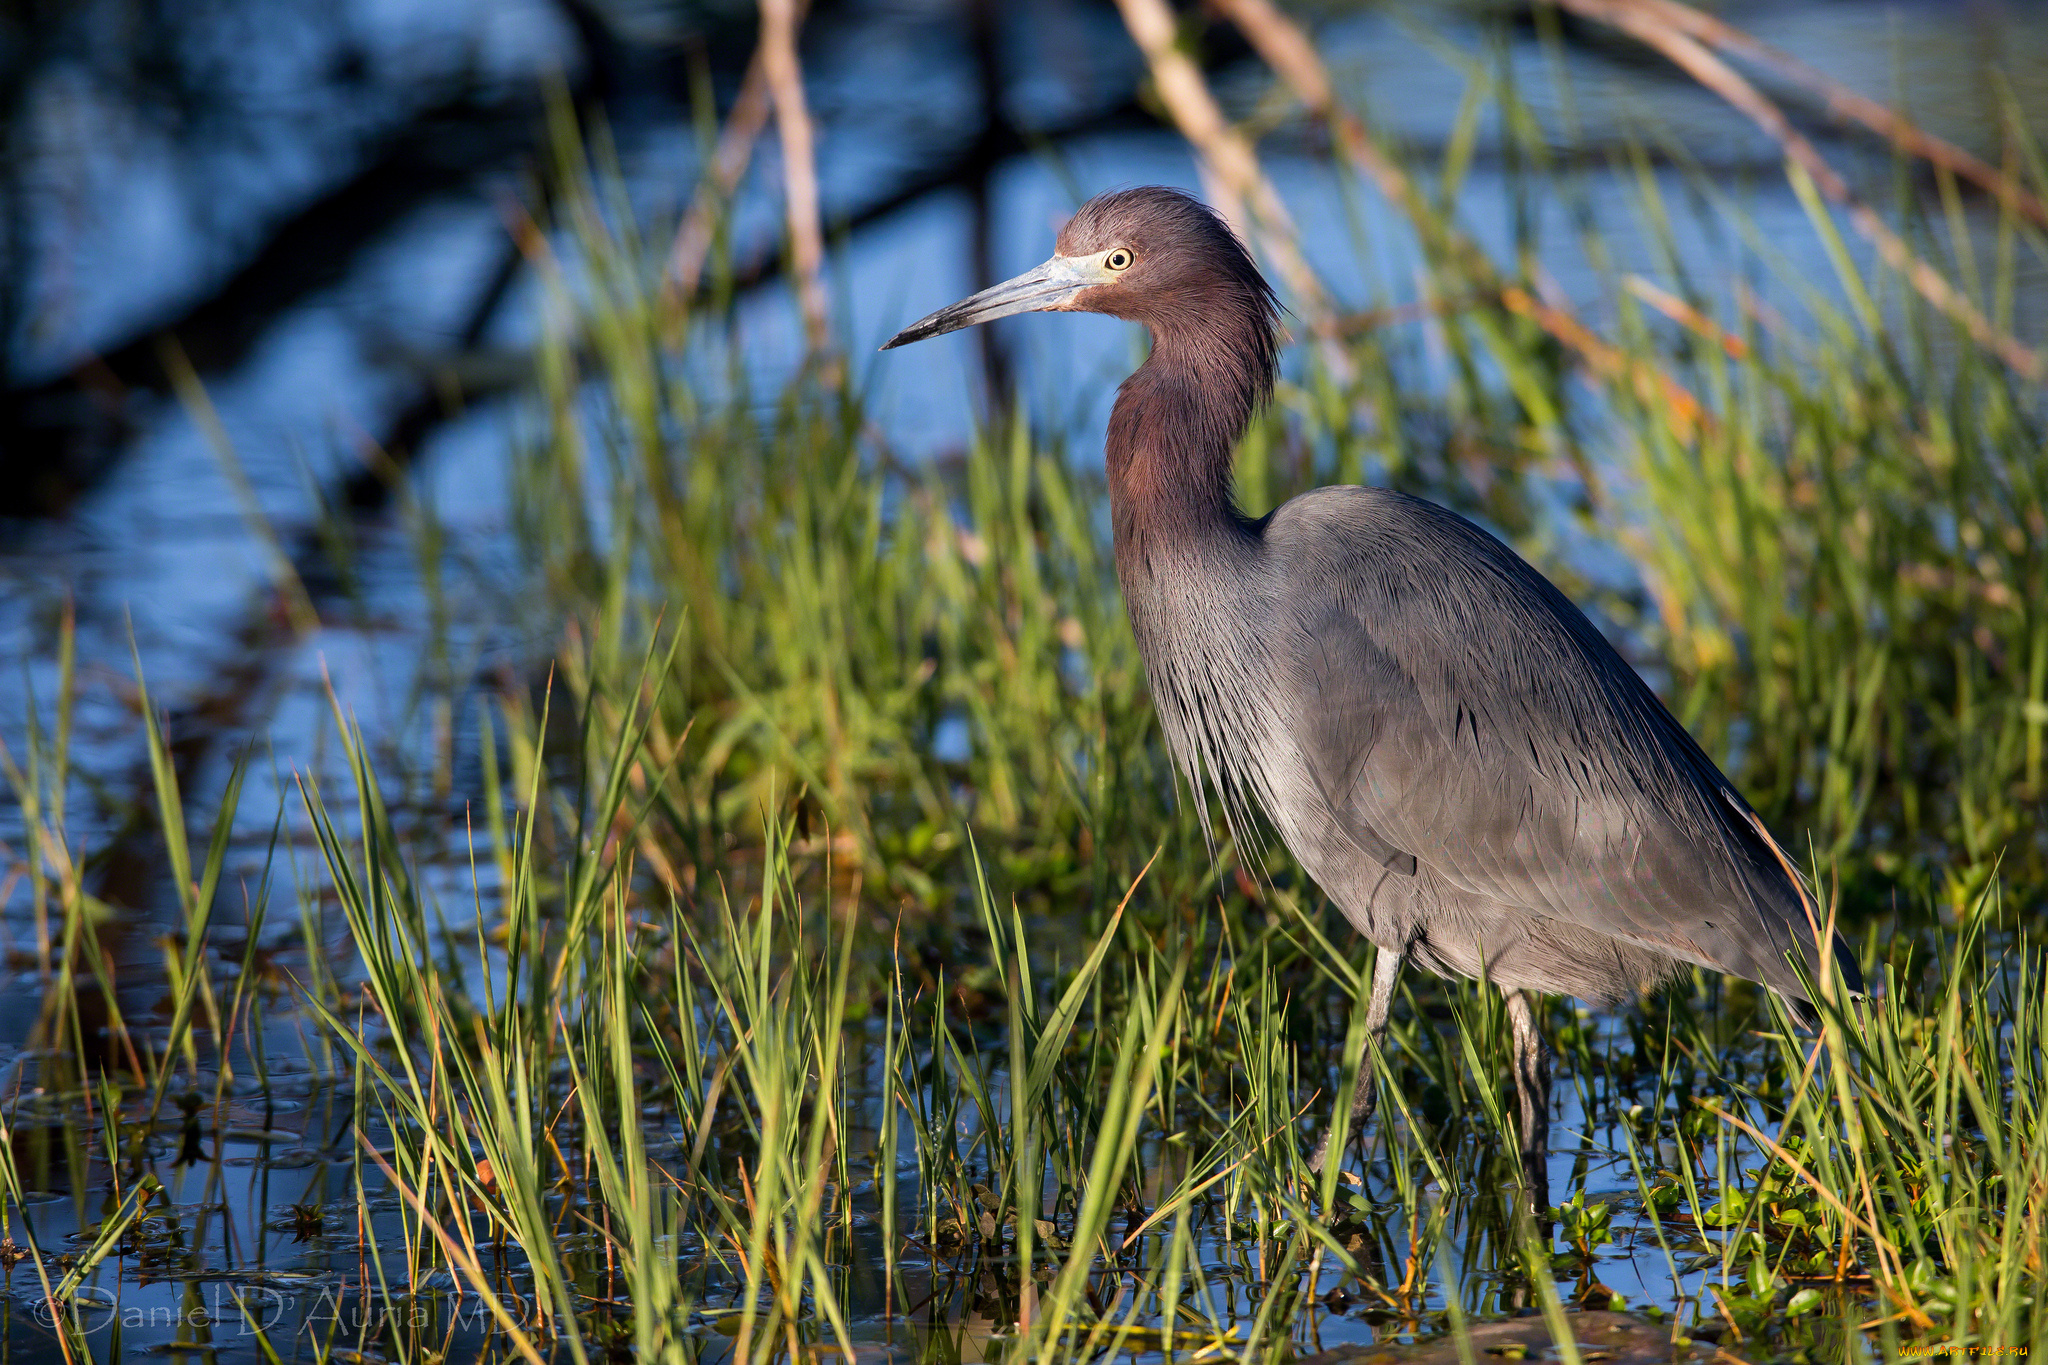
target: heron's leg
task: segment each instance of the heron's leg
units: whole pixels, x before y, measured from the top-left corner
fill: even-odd
[[[1405,955],[1382,947],[1377,951],[1367,1018],[1367,1039],[1352,1100],[1349,1130],[1353,1138],[1360,1134],[1375,1112],[1377,1095],[1373,1057],[1385,1034],[1393,994]],[[1308,1166],[1311,1172],[1321,1174],[1336,1127],[1334,1115]]]
[[[1520,1114],[1521,1162],[1534,1204],[1538,1210],[1548,1207],[1547,1177],[1550,1077],[1550,1054],[1535,1021],[1532,991],[1506,991],[1504,995],[1513,1030],[1514,1071]]]

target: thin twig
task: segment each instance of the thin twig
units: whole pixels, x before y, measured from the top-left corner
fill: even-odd
[[[1799,1160],[1772,1138],[1740,1117],[1714,1103],[1700,1101],[1701,1107],[1720,1120],[1742,1131],[1790,1169],[1838,1212],[1850,1225],[1871,1237],[1883,1274],[1874,1278],[1888,1290],[1904,1290],[1903,1261],[1897,1247],[1879,1231],[1874,1214],[1870,1220],[1857,1214],[1838,1196],[1814,1176]],[[1903,1301],[1905,1311],[1922,1327],[1931,1326],[1931,1320],[1916,1306],[1908,1295]],[[1890,1254],[1890,1264],[1886,1265],[1886,1253]]]
[[[1343,154],[1374,182],[1385,198],[1414,214],[1411,198],[1416,192],[1412,178],[1375,144],[1356,115],[1338,103],[1322,59],[1302,29],[1266,0],[1211,0],[1212,4],[1238,28],[1266,62],[1293,89],[1314,118],[1326,124]]]
[[[1639,275],[1631,274],[1623,277],[1622,285],[1631,295],[1699,337],[1717,346],[1732,360],[1745,361],[1750,353],[1750,345],[1744,338],[1721,327],[1691,304]]]
[[[1607,24],[1652,47],[1750,119],[1778,143],[1788,160],[1829,200],[1842,206],[1852,225],[1915,290],[2022,378],[2035,383],[2048,377],[2048,369],[2039,353],[1995,326],[1978,307],[1917,255],[1878,213],[1861,200],[1808,138],[1795,129],[1777,105],[1696,39],[1664,18],[1659,0],[1555,0],[1561,6],[1583,17]]]
[[[1322,59],[1302,29],[1267,0],[1210,0],[1245,36],[1269,67],[1292,89],[1314,119],[1324,124],[1341,153],[1408,219],[1426,249],[1465,276],[1481,295],[1498,299],[1503,308],[1533,321],[1580,358],[1587,369],[1605,382],[1626,384],[1647,406],[1662,406],[1680,440],[1688,439],[1707,422],[1701,403],[1680,383],[1656,363],[1627,355],[1598,337],[1561,303],[1537,301],[1528,291],[1506,281],[1489,255],[1445,217],[1436,213],[1413,178],[1381,150],[1358,115],[1338,101]],[[1595,471],[1581,461],[1578,470],[1591,497],[1599,499],[1601,486]]]
[[[730,203],[747,168],[772,106],[763,51],[757,49],[721,130],[707,172],[674,238],[663,285],[663,302],[668,310],[695,295],[712,241],[714,222]]]
[[[441,1245],[444,1253],[469,1282],[514,1348],[534,1365],[545,1365],[541,1357],[519,1325],[510,1315],[473,1252],[465,1249],[432,1214],[421,1194],[405,1184],[393,1168],[375,1148],[359,1127],[357,1133],[359,1144],[385,1176],[387,1180],[414,1208],[416,1215]]]
[[[1830,113],[1853,120],[1891,141],[1894,145],[1975,184],[2042,227],[2048,227],[2048,205],[2000,171],[1969,152],[1916,126],[1902,114],[1838,81],[1779,48],[1679,0],[1639,0],[1647,8],[1674,27],[1725,52],[1742,56],[1819,95]]]
[[[1699,401],[1686,387],[1655,364],[1646,362],[1601,338],[1565,308],[1539,300],[1519,285],[1504,285],[1498,295],[1507,311],[1536,321],[1548,334],[1579,354],[1586,369],[1609,383],[1626,383],[1647,407],[1662,406],[1675,434],[1683,441],[1712,423]]]
[[[796,40],[802,19],[800,0],[761,0],[760,53],[775,112],[783,163],[789,240],[808,346],[815,355],[829,349],[830,335],[822,277],[823,243],[812,128],[804,94]]]
[[[1293,294],[1303,319],[1319,337],[1333,338],[1335,319],[1326,292],[1300,252],[1290,215],[1261,167],[1250,143],[1225,117],[1197,64],[1179,47],[1176,16],[1165,0],[1116,0],[1128,30],[1148,62],[1159,97],[1182,134],[1196,147],[1210,197],[1242,235],[1249,227]]]
[[[1700,1106],[1716,1118],[1738,1129],[1750,1137],[1812,1188],[1854,1227],[1870,1236],[1879,1247],[1896,1252],[1896,1248],[1873,1223],[1868,1222],[1854,1211],[1838,1196],[1817,1179],[1796,1157],[1772,1138],[1739,1116],[1713,1102],[1700,1100]]]

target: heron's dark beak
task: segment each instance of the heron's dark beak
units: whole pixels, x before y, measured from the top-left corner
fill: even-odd
[[[879,349],[884,350],[1026,311],[1057,310],[1067,305],[1081,290],[1104,282],[1105,276],[1094,258],[1077,259],[1055,256],[1032,270],[932,314],[902,330]]]

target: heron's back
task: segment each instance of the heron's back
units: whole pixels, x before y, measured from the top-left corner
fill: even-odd
[[[1806,995],[1785,956],[1815,942],[1802,889],[1738,792],[1578,609],[1506,546],[1448,510],[1386,490],[1331,487],[1292,500],[1242,544],[1199,551],[1242,557],[1229,568],[1180,574],[1182,601],[1131,605],[1170,739],[1185,768],[1262,805],[1293,852],[1364,934],[1437,970],[1600,1001],[1648,988],[1686,962],[1747,977],[1798,1001]],[[1855,965],[1838,951],[1853,989]]]

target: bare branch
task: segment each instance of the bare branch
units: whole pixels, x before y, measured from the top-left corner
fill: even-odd
[[[1414,211],[1409,199],[1416,191],[1408,175],[1375,145],[1357,116],[1337,102],[1323,62],[1304,32],[1268,0],[1210,0],[1239,29],[1267,63],[1293,89],[1315,119],[1326,124],[1344,155],[1375,183],[1387,200]]]
[[[1740,55],[1819,95],[1829,112],[1861,124],[1891,141],[1894,145],[1975,184],[2038,225],[2048,228],[2048,206],[1999,170],[1965,150],[1922,129],[1890,107],[1851,88],[1790,54],[1680,0],[1642,0],[1643,6],[1672,27],[1728,53]]]
[[[2033,383],[2048,376],[2041,354],[1995,326],[1969,298],[1911,249],[1897,232],[1858,197],[1809,139],[1793,127],[1781,110],[1749,81],[1665,17],[1672,0],[1557,0],[1565,9],[1618,29],[1652,47],[1745,115],[1778,143],[1789,161],[1803,173],[1825,198],[1843,207],[1853,227],[1928,301],[2020,376]]]
[[[750,63],[740,89],[720,131],[710,165],[674,238],[664,279],[664,303],[671,308],[695,294],[712,241],[714,222],[730,203],[752,158],[754,147],[767,122],[771,106],[764,53],[758,48]]]
[[[1585,369],[1604,382],[1623,384],[1647,405],[1660,407],[1681,439],[1688,439],[1709,421],[1700,403],[1683,385],[1654,363],[1636,358],[1600,339],[1561,303],[1541,302],[1521,286],[1509,283],[1489,256],[1428,203],[1413,179],[1379,148],[1356,113],[1338,102],[1321,57],[1303,31],[1268,0],[1210,0],[1241,31],[1266,62],[1295,92],[1311,115],[1327,127],[1341,152],[1407,217],[1425,246],[1506,311],[1529,319],[1578,356]],[[1577,466],[1591,497],[1601,495],[1596,471],[1582,461]]]
[[[802,18],[800,0],[761,0],[761,58],[774,106],[783,161],[790,247],[809,348],[815,353],[829,349],[830,337],[825,295],[821,279],[823,243],[812,129],[804,94],[796,41]]]
[[[1249,142],[1226,120],[1197,64],[1178,46],[1176,19],[1166,0],[1117,0],[1125,25],[1148,62],[1160,98],[1182,133],[1197,149],[1211,198],[1242,235],[1248,226],[1256,229],[1256,238],[1288,286],[1305,321],[1320,336],[1333,336],[1334,316],[1322,285],[1301,255],[1290,215],[1263,171]]]

